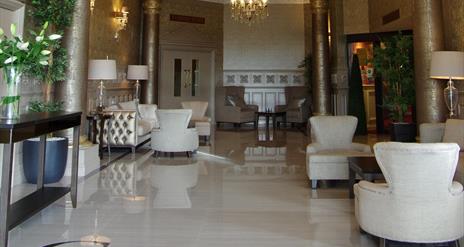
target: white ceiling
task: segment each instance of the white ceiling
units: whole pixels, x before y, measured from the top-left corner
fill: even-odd
[[[268,0],[269,4],[294,4],[309,3],[309,0]],[[204,1],[220,3],[230,3],[230,0],[201,0]]]

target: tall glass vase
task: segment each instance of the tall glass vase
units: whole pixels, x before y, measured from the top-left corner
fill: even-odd
[[[3,70],[4,81],[6,92],[5,96],[2,96],[0,100],[1,118],[6,119],[15,119],[19,118],[20,112],[19,110],[20,106],[20,85],[21,73],[19,69],[15,67],[4,67]]]

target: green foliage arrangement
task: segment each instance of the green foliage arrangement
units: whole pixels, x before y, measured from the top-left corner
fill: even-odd
[[[394,122],[404,122],[404,117],[408,110],[408,107],[415,105],[415,94],[413,68],[412,54],[413,52],[413,43],[412,36],[399,34],[383,41],[383,47],[375,48],[374,53],[374,63],[375,71],[381,75],[385,87],[383,103],[385,104],[382,106],[390,111],[392,120]]]
[[[48,102],[36,101],[32,101],[30,102],[29,103],[28,110],[32,112],[53,112],[62,111],[64,102],[58,102],[54,101]]]
[[[356,130],[356,135],[367,135],[367,122],[366,118],[365,105],[363,93],[361,72],[360,67],[358,55],[354,55],[351,68],[351,72],[349,81],[348,114],[354,116],[358,118],[358,124]]]
[[[65,29],[71,25],[76,0],[31,0],[31,6],[33,7],[28,13],[34,18],[38,25],[41,25],[46,22],[50,23],[51,30],[59,34],[63,34]],[[57,81],[61,81],[65,79],[65,72],[68,65],[67,52],[59,43],[51,49],[53,55],[49,62],[50,66],[46,69],[38,67],[33,68],[34,73],[38,78],[47,83],[52,84]]]
[[[312,71],[312,59],[311,54],[307,54],[304,59],[299,65],[298,68],[304,68],[304,71],[305,83],[309,88],[310,91],[311,89]]]

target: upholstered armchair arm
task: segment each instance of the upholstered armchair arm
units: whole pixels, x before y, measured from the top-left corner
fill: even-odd
[[[444,134],[445,124],[443,123],[424,123],[420,125],[420,142],[423,143],[435,143],[442,142],[442,139]]]
[[[240,120],[240,114],[241,110],[239,107],[229,106],[221,106],[220,109],[217,109],[216,114],[216,119],[221,122],[236,122],[239,118]]]
[[[458,196],[462,195],[463,192],[464,194],[463,188],[464,190],[463,185],[458,182],[454,181],[451,186],[450,189],[451,194],[454,196]]]
[[[259,109],[259,106],[257,105],[247,105],[248,108],[254,110],[256,113]]]
[[[308,122],[311,115],[311,104],[309,100],[306,100],[304,103],[300,108],[301,115],[304,121],[304,122]]]
[[[152,126],[155,128],[159,128],[159,122],[158,122],[156,114],[157,106],[156,104],[139,104],[139,109],[140,117],[145,120],[146,120],[152,123]]]
[[[362,152],[370,154],[372,153],[371,148],[369,145],[358,143],[352,143],[351,146],[352,149],[356,151]]]
[[[110,111],[107,111],[113,114],[111,120],[107,121],[105,125],[105,129],[103,135],[103,140],[104,144],[116,145],[122,145],[133,146],[137,145],[137,112],[134,110],[114,110]],[[107,137],[109,133],[109,138]]]
[[[315,154],[323,150],[323,147],[318,143],[312,143],[308,145],[307,144],[307,148],[306,150],[307,154]]]
[[[382,184],[369,182],[367,181],[361,181],[358,183],[358,187],[361,192],[361,190],[363,191],[380,195],[385,195],[389,192],[389,188],[387,184],[383,183]]]
[[[275,107],[275,111],[278,112],[283,112],[287,110],[287,105],[276,105]]]

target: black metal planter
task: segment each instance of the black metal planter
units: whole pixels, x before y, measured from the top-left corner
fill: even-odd
[[[392,123],[390,133],[391,137],[391,141],[400,142],[416,142],[416,125],[413,123]]]
[[[47,138],[46,149],[44,183],[54,183],[60,181],[65,172],[68,153],[68,138],[52,138],[48,139]],[[24,141],[23,144],[23,170],[27,182],[32,184],[37,183],[37,178],[39,162],[39,154],[40,142],[38,138]]]

